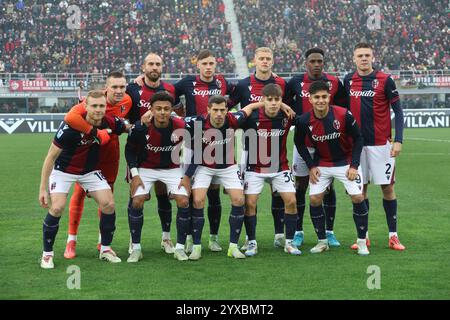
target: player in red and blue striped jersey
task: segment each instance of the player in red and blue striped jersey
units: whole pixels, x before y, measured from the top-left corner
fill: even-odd
[[[330,88],[330,104],[346,107],[348,102],[347,95],[341,82],[337,77],[328,74],[323,71],[324,67],[324,51],[319,48],[311,48],[305,52],[305,65],[307,72],[293,76],[289,81],[287,85],[287,99],[297,115],[312,111],[312,106],[309,100],[309,87],[315,81],[322,80],[328,83]],[[293,156],[293,172],[296,177],[296,189],[298,218],[294,241],[295,245],[299,247],[303,242],[304,237],[303,226],[303,219],[305,208],[305,196],[308,185],[309,177],[309,172],[307,167],[294,145]],[[331,247],[338,247],[340,244],[333,233],[336,209],[336,194],[332,183],[324,198],[324,205],[326,217],[326,230],[327,238]],[[305,142],[312,155],[314,151],[312,143],[307,139]]]
[[[165,184],[171,196],[175,199],[178,208],[177,219],[177,244],[185,244],[186,232],[189,225],[189,202],[187,190],[178,187],[183,172],[180,166],[180,159],[181,143],[183,139],[185,123],[181,118],[171,116],[174,100],[172,96],[164,90],[154,94],[150,100],[152,117],[148,119],[145,114],[135,124],[129,134],[125,150],[126,158],[132,176],[131,191],[132,202],[128,209],[129,224],[132,243],[129,257],[126,262],[137,262],[143,258],[140,241],[143,222],[143,209],[146,198],[154,183],[159,181]],[[175,258],[182,260],[188,260],[184,250],[179,251],[175,250]]]
[[[236,258],[245,258],[237,246],[244,219],[244,204],[243,185],[240,172],[235,160],[235,151],[234,146],[235,130],[242,128],[248,115],[259,106],[251,105],[235,113],[228,112],[226,100],[223,96],[212,96],[208,103],[208,116],[201,115],[193,118],[189,117],[185,119],[186,127],[193,139],[193,154],[191,163],[188,168],[182,181],[184,186],[189,190],[192,176],[193,178],[192,188],[193,202],[192,214],[193,240],[194,244],[189,259],[196,260],[201,259],[201,236],[204,223],[203,211],[207,191],[212,181],[216,181],[222,185],[230,197],[232,207],[229,220],[230,226],[230,242],[228,252],[228,256]]]
[[[221,75],[216,73],[217,60],[213,51],[206,49],[202,49],[197,56],[197,67],[199,71],[199,75],[191,75],[186,77],[175,83],[176,97],[185,96],[185,106],[178,104],[177,114],[184,114],[188,117],[199,116],[201,115],[206,116],[208,113],[208,101],[211,96],[217,95],[226,96],[230,94],[233,89],[233,85]],[[218,234],[220,225],[222,208],[220,198],[220,185],[212,183],[208,191],[208,217],[210,228],[209,250],[214,251],[221,251],[222,249],[218,241]],[[184,148],[184,163],[190,162],[191,150]],[[186,247],[187,252],[191,252],[192,248],[192,235],[188,234],[188,243]]]
[[[245,130],[245,138],[246,150],[248,150],[247,165],[244,177],[244,191],[246,198],[246,206],[245,223],[248,240],[248,245],[245,252],[245,256],[253,256],[257,254],[258,250],[256,239],[256,229],[257,219],[256,212],[257,200],[263,189],[265,181],[269,183],[273,192],[277,192],[283,200],[285,209],[285,214],[284,218],[286,231],[285,252],[295,255],[300,255],[301,251],[292,244],[297,221],[296,202],[294,182],[288,161],[286,144],[292,121],[292,116],[283,112],[293,112],[289,106],[282,103],[282,88],[276,84],[268,84],[263,89],[262,107],[252,112],[246,121]],[[285,110],[281,111],[283,106]]]
[[[230,97],[228,103],[229,108],[239,104],[240,104],[241,109],[249,104],[262,101],[263,96],[262,91],[265,85],[270,84],[277,84],[281,87],[283,94],[283,101],[285,101],[286,87],[286,81],[282,78],[273,74],[272,69],[274,63],[273,58],[273,52],[270,48],[264,47],[256,48],[254,61],[256,69],[255,73],[244,79],[239,80]],[[282,199],[278,194],[274,193],[272,196],[272,212],[274,223],[275,234],[274,245],[277,247],[284,248],[284,204]],[[248,152],[245,149],[241,163],[242,164],[246,162],[245,158]],[[247,244],[247,240],[242,249],[246,250]],[[241,164],[241,168],[242,172],[246,167]]]
[[[48,208],[48,198],[47,187],[52,202],[43,224],[43,243],[44,249],[41,261],[41,267],[47,269],[54,268],[53,259],[53,246],[58,229],[60,218],[64,210],[71,185],[76,182],[96,201],[101,211],[100,222],[101,245],[99,258],[114,263],[121,261],[110,247],[115,229],[115,210],[113,194],[107,181],[99,169],[101,154],[100,144],[94,133],[85,134],[72,128],[63,122],[56,134],[43,165],[41,177],[39,200],[42,207]],[[86,99],[86,120],[94,127],[93,132],[97,129],[110,129],[112,134],[119,135],[127,129],[125,123],[117,117],[106,115],[106,99],[104,91],[90,91]]]
[[[304,114],[296,119],[295,143],[300,154],[308,166],[310,175],[310,208],[311,218],[319,240],[317,245],[311,249],[311,253],[319,253],[329,249],[325,231],[325,218],[322,204],[325,191],[334,179],[340,180],[344,185],[347,192],[350,196],[353,204],[353,216],[358,236],[357,244],[358,254],[363,255],[369,254],[366,244],[366,234],[368,226],[368,210],[363,195],[362,173],[359,165],[363,142],[362,136],[354,118],[346,108],[329,105],[330,97],[328,84],[320,80],[312,83],[309,89],[311,102],[313,106],[313,110]],[[315,147],[314,160],[310,155],[305,142],[307,135]]]
[[[364,194],[368,208],[369,206],[367,188],[369,181],[376,185],[380,185],[383,195],[383,205],[386,215],[389,232],[389,247],[394,250],[403,251],[406,247],[400,243],[397,233],[397,201],[394,188],[395,178],[395,159],[401,151],[403,136],[403,114],[397,89],[394,81],[388,74],[374,69],[372,65],[374,57],[372,47],[366,43],[360,43],[355,46],[353,59],[356,66],[356,71],[347,74],[344,80],[344,85],[349,97],[349,106],[358,124],[361,128],[364,141],[364,145],[361,162],[364,178]],[[395,113],[395,138],[392,144],[390,107]],[[355,244],[351,247],[355,249]]]
[[[161,80],[163,61],[161,57],[154,53],[150,53],[146,57],[142,66],[144,72],[144,76],[138,78],[136,82],[130,83],[127,87],[127,93],[132,97],[133,105],[129,115],[130,122],[134,123],[142,117],[150,108],[150,102],[153,95],[158,92],[166,91],[174,98],[175,104],[179,103],[176,99],[175,88],[172,84]],[[155,184],[155,192],[158,203],[158,213],[160,218],[162,230],[161,248],[168,254],[172,254],[174,250],[170,235],[170,230],[172,218],[172,208],[165,185],[158,180]]]

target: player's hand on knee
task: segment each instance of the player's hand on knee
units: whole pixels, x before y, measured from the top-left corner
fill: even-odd
[[[402,148],[402,144],[399,142],[394,142],[391,149],[390,156],[393,157],[397,157],[400,153]]]
[[[39,194],[39,198],[40,206],[43,208],[48,208],[48,198],[49,198],[48,194],[46,190],[41,190]]]
[[[132,198],[134,196],[136,192],[139,187],[140,186],[145,189],[145,186],[142,181],[139,175],[137,175],[133,177],[130,184],[130,194]]]
[[[310,173],[309,178],[310,176],[310,181],[312,184],[316,184],[319,180],[320,174],[321,174],[319,169],[320,168],[314,167],[310,169]]]
[[[351,167],[347,170],[346,175],[348,179],[348,180],[353,181],[357,178],[358,174],[358,170],[354,168]]]
[[[112,131],[109,129],[101,129],[99,130],[95,128],[91,131],[91,133],[95,140],[97,140],[100,145],[104,145],[108,143],[110,140],[111,139],[109,133]]]

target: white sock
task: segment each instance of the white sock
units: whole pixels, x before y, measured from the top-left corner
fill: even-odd
[[[73,235],[69,234],[68,237],[67,242],[72,241],[77,241],[77,235]]]
[[[98,239],[98,243],[101,243],[101,235],[99,232]]]
[[[187,240],[192,241],[193,240],[192,235],[187,235],[186,240],[189,241]]]
[[[53,251],[47,252],[43,251],[43,256],[54,256],[54,252]]]
[[[184,250],[185,246],[182,244],[176,243],[175,249],[178,250],[179,249]]]
[[[397,232],[389,232],[389,238],[390,238],[395,235],[396,236],[398,237]]]
[[[136,243],[132,243],[132,250],[141,250],[141,245],[140,243],[134,244]]]
[[[245,238],[246,241],[248,241],[248,235],[246,235]]]
[[[216,240],[218,239],[218,235],[216,234],[210,234],[210,238]]]
[[[304,234],[304,231],[295,231],[295,235],[300,234]]]
[[[326,233],[333,234],[334,234],[334,231],[326,230]]]
[[[250,244],[257,245],[257,244],[256,240],[251,240],[247,243],[250,245]]]
[[[170,232],[162,232],[162,240],[169,240],[171,239],[170,234]]]
[[[237,244],[235,243],[231,243],[230,241],[229,248],[237,248]]]
[[[106,251],[111,250],[111,247],[109,246],[105,246],[101,245],[101,253],[105,252]]]
[[[279,239],[284,237],[284,234],[282,233],[278,233],[280,234],[275,234],[275,239]]]

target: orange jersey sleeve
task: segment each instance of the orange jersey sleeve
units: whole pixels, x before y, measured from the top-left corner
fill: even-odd
[[[131,97],[127,94],[125,94],[124,98],[119,102],[113,105],[108,105],[107,110],[107,114],[109,115],[116,116],[122,118],[128,118],[128,114],[131,109],[132,105],[132,101]]]
[[[86,111],[85,107],[85,103],[84,101],[80,103],[71,108],[69,112],[65,116],[64,120],[68,125],[76,130],[77,130],[86,134],[88,134],[92,129],[94,127],[85,120]]]

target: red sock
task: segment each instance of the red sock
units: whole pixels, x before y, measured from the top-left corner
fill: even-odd
[[[84,206],[84,202],[86,195],[85,191],[81,187],[77,182],[74,187],[74,191],[72,196],[70,200],[69,209],[69,235],[77,235],[78,231],[78,227],[83,213]]]

